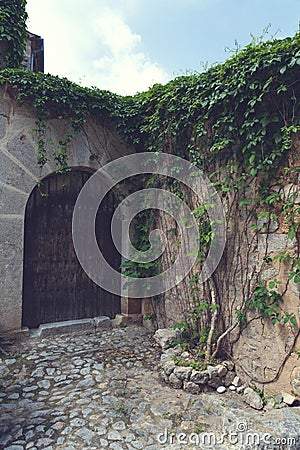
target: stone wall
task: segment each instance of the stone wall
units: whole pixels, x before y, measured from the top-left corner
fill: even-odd
[[[239,202],[246,197],[251,201],[257,196],[257,180],[254,180],[246,192],[242,192],[222,198],[225,211],[230,213],[231,218],[227,227],[227,240],[222,259],[212,278],[217,290],[220,304],[216,331],[219,335],[237,321],[236,311],[242,306],[246,299],[250,299],[253,291],[261,281],[266,282],[277,280],[275,288],[283,295],[283,302],[280,306],[282,315],[286,312],[295,315],[297,322],[296,327],[291,323],[272,325],[270,319],[262,320],[256,311],[249,311],[248,317],[249,325],[243,329],[237,327],[227,336],[223,343],[224,356],[232,355],[235,362],[237,374],[250,385],[254,384],[267,392],[280,391],[293,391],[300,395],[300,362],[295,351],[300,345],[299,333],[300,317],[300,284],[296,285],[293,280],[289,280],[288,272],[291,266],[286,263],[272,260],[275,254],[288,250],[293,257],[299,256],[299,236],[292,239],[288,237],[288,226],[276,206],[272,212],[278,217],[268,222],[263,219],[258,220],[254,217],[263,211],[263,207],[254,214],[245,206],[239,206]],[[193,271],[177,286],[164,294],[164,308],[163,315],[161,304],[157,309],[157,321],[160,328],[167,326],[171,327],[184,320],[190,310],[194,299],[200,301],[209,297],[207,286],[199,285],[196,292],[191,283],[194,274],[201,271],[200,267],[194,267]],[[295,176],[292,183],[284,174],[278,174],[278,180],[274,180],[272,191],[279,193],[282,201],[292,192],[300,199],[300,176]],[[299,139],[297,138],[291,151],[292,165],[299,168]],[[174,225],[169,219],[159,216],[158,222],[172,242],[169,231]],[[162,266],[167,265],[174,258],[175,252],[172,243],[166,249]],[[221,173],[220,178],[226,175]]]
[[[28,103],[20,104],[16,99],[16,93],[8,87],[1,87],[0,92],[0,237],[0,333],[21,330],[22,307],[24,216],[27,201],[31,192],[41,178],[55,171],[57,167],[53,158],[47,163],[41,172],[37,164],[38,150],[37,136],[34,130],[36,118],[33,109]],[[69,167],[88,167],[96,170],[110,160],[132,152],[121,140],[116,131],[113,123],[94,119],[88,121],[81,133],[76,136],[70,146]],[[69,126],[68,121],[55,119],[50,119],[47,124],[47,144],[50,154],[59,146],[59,142],[64,136]]]
[[[253,290],[259,278],[266,281],[276,278],[282,282],[277,288],[284,294],[284,310],[295,314],[298,324],[295,328],[290,324],[273,326],[254,316],[248,327],[243,330],[237,341],[237,333],[231,333],[226,340],[225,350],[234,357],[237,374],[245,381],[266,387],[271,391],[280,386],[300,392],[300,364],[294,351],[300,344],[298,333],[300,318],[300,287],[288,279],[286,264],[277,262],[270,263],[266,257],[287,248],[296,254],[299,249],[298,239],[288,240],[286,225],[280,220],[270,223],[267,234],[262,222],[254,233],[249,227],[253,223],[246,211],[238,207],[238,198],[227,198],[224,202],[224,206],[234,219],[228,225],[226,246],[223,257],[214,276],[220,299],[220,306],[218,330],[226,329],[234,319],[236,310]],[[32,107],[28,104],[17,103],[15,91],[3,86],[0,91],[0,298],[0,333],[21,329],[22,305],[24,215],[27,201],[31,192],[41,178],[55,171],[56,167],[53,158],[40,170],[37,164],[37,136],[34,130],[36,118]],[[88,167],[96,170],[108,161],[133,152],[122,141],[112,122],[93,119],[87,122],[83,129],[70,144],[69,167]],[[156,327],[172,326],[183,319],[191,307],[194,293],[189,282],[197,271],[197,266],[184,281],[158,299],[147,299],[143,301],[132,299],[123,301],[122,312],[140,318],[142,314],[150,316],[156,314]],[[54,119],[48,120],[47,143],[50,155],[68,130],[69,121]],[[282,180],[273,187],[274,191],[279,190],[283,196],[289,191],[299,192],[299,178],[292,183]],[[172,241],[166,250],[162,264],[168,266],[173,259],[175,250]],[[172,226],[168,219],[158,216],[158,225],[166,231]],[[256,195],[255,181],[247,193],[250,199]],[[202,286],[198,293],[198,297],[207,295],[206,287]],[[299,139],[295,144],[295,154],[299,161]]]

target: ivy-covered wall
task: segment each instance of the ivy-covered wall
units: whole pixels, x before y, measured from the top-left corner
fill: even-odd
[[[17,96],[19,106],[24,102],[24,117],[30,103],[32,127],[34,119],[37,166],[41,172],[50,163],[59,170],[67,170],[76,140],[84,135],[89,139],[86,128],[91,121],[110,123],[118,131],[119,141],[135,152],[165,152],[180,156],[203,170],[208,176],[221,197],[226,214],[227,226],[227,243],[223,257],[217,270],[204,285],[200,283],[199,273],[209,247],[212,234],[205,207],[198,202],[176,182],[155,177],[146,177],[143,181],[146,187],[163,187],[188,200],[199,223],[200,239],[197,265],[187,279],[161,298],[147,300],[142,311],[160,324],[176,324],[182,328],[191,345],[198,345],[200,356],[207,360],[223,356],[234,358],[241,373],[261,385],[284,382],[291,376],[292,370],[298,367],[296,351],[299,345],[299,289],[300,275],[299,240],[299,130],[299,101],[300,33],[293,38],[254,41],[242,50],[234,54],[223,64],[216,65],[205,72],[176,78],[164,86],[155,85],[146,92],[130,97],[121,97],[106,91],[82,88],[65,79],[17,70],[0,71],[0,83]],[[147,248],[149,231],[155,220],[166,231],[171,243],[162,259],[149,266],[126,263],[126,272],[138,274],[154,274],[173,260],[175,248],[181,242],[175,225],[167,218],[146,213],[136,223],[134,239],[141,250]],[[54,123],[56,128],[65,123],[55,147],[48,144],[48,133]]]
[[[300,159],[299,134],[294,137],[292,146],[281,174],[278,172],[274,178],[269,192],[271,203],[267,209],[264,202],[258,201],[259,182],[256,178],[249,180],[249,185],[223,197],[223,202],[228,218],[226,246],[220,263],[210,280],[203,285],[199,281],[201,264],[197,265],[184,281],[164,294],[164,299],[159,302],[153,300],[146,306],[148,315],[156,316],[160,326],[176,326],[181,328],[192,348],[197,346],[204,360],[207,352],[208,336],[213,325],[214,330],[210,355],[222,357],[233,357],[239,374],[241,378],[269,391],[280,388],[284,391],[292,389],[299,393],[299,383],[291,373],[297,369],[298,378],[300,369],[297,351],[300,346],[299,332],[300,314],[300,287],[298,275],[299,253],[299,219],[300,179],[299,175]],[[159,227],[167,231],[170,242],[163,257],[163,264],[166,268],[173,260],[180,237],[176,235],[174,222],[162,215],[159,218]],[[219,180],[226,180],[229,172],[224,168],[219,171]],[[201,209],[194,203],[196,213]],[[165,314],[161,313],[163,302]],[[209,233],[209,229],[207,234],[203,233],[203,240]],[[295,234],[290,231],[296,226]]]
[[[300,365],[298,361],[299,335],[299,281],[299,205],[300,168],[299,135],[299,34],[292,39],[253,43],[225,63],[197,76],[178,79],[171,83],[169,91],[159,87],[151,91],[152,109],[146,101],[145,111],[151,111],[140,126],[143,133],[140,142],[151,150],[158,149],[180,155],[203,169],[210,178],[222,198],[227,218],[227,244],[219,267],[208,282],[203,285],[198,281],[202,263],[210,243],[210,231],[204,209],[193,200],[195,216],[199,219],[201,240],[199,254],[199,266],[194,268],[185,281],[164,295],[165,321],[161,320],[161,302],[151,301],[147,310],[148,316],[159,318],[160,325],[176,325],[182,329],[187,341],[199,349],[204,358],[220,356],[233,357],[242,377],[262,388],[271,390],[279,386],[299,392]],[[174,222],[160,216],[159,221],[171,242],[162,261],[163,268],[174,259],[176,244],[180,243],[180,236],[174,232]],[[182,197],[182,188],[173,184],[172,190]]]

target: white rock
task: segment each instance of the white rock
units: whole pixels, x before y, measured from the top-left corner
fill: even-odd
[[[232,385],[236,387],[240,387],[242,384],[242,383],[241,379],[237,376],[236,376],[233,381],[232,384]]]
[[[283,401],[285,403],[290,406],[292,406],[295,401],[296,401],[296,397],[288,393],[284,393],[286,392],[282,393]]]
[[[226,387],[224,386],[219,386],[216,391],[218,392],[216,393],[222,394],[226,392]]]

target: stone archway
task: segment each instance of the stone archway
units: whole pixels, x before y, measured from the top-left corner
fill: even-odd
[[[86,168],[73,168],[68,172],[59,174],[53,173],[45,177],[40,187],[36,186],[31,193],[26,206],[24,234],[23,295],[22,320],[22,325],[33,329],[44,323],[80,319],[104,315],[112,318],[121,311],[121,301],[119,297],[105,291],[95,284],[85,273],[79,263],[74,250],[72,236],[72,221],[73,209],[78,195],[83,186],[92,174],[94,170]],[[96,222],[96,233],[99,246],[106,259],[117,271],[120,267],[120,256],[111,240],[110,231],[110,226],[114,205],[114,198],[113,193],[109,192],[102,202],[98,211]]]
[[[41,169],[37,163],[38,153],[38,143],[36,133],[36,118],[35,113],[30,103],[20,103],[16,97],[16,92],[3,85],[0,90],[0,237],[0,334],[5,335],[10,334],[15,335],[28,333],[25,326],[22,330],[23,282],[24,227],[26,205],[33,190],[41,178],[44,179],[57,170],[57,163],[53,155],[64,139],[70,128],[69,121],[56,118],[48,119],[46,129],[46,136],[48,161]],[[80,132],[75,135],[68,148],[68,167],[85,167],[95,171],[110,161],[134,152],[122,139],[116,130],[115,125],[111,120],[104,120],[96,117],[89,119]],[[130,311],[128,298],[122,298],[122,313],[127,315]]]

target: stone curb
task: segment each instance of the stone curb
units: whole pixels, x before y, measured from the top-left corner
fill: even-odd
[[[95,332],[112,328],[112,322],[110,318],[105,316],[99,316],[99,317],[84,319],[58,322],[42,324],[35,330],[31,330],[31,335],[42,338],[50,337],[55,336],[61,334],[78,333],[85,332]]]

